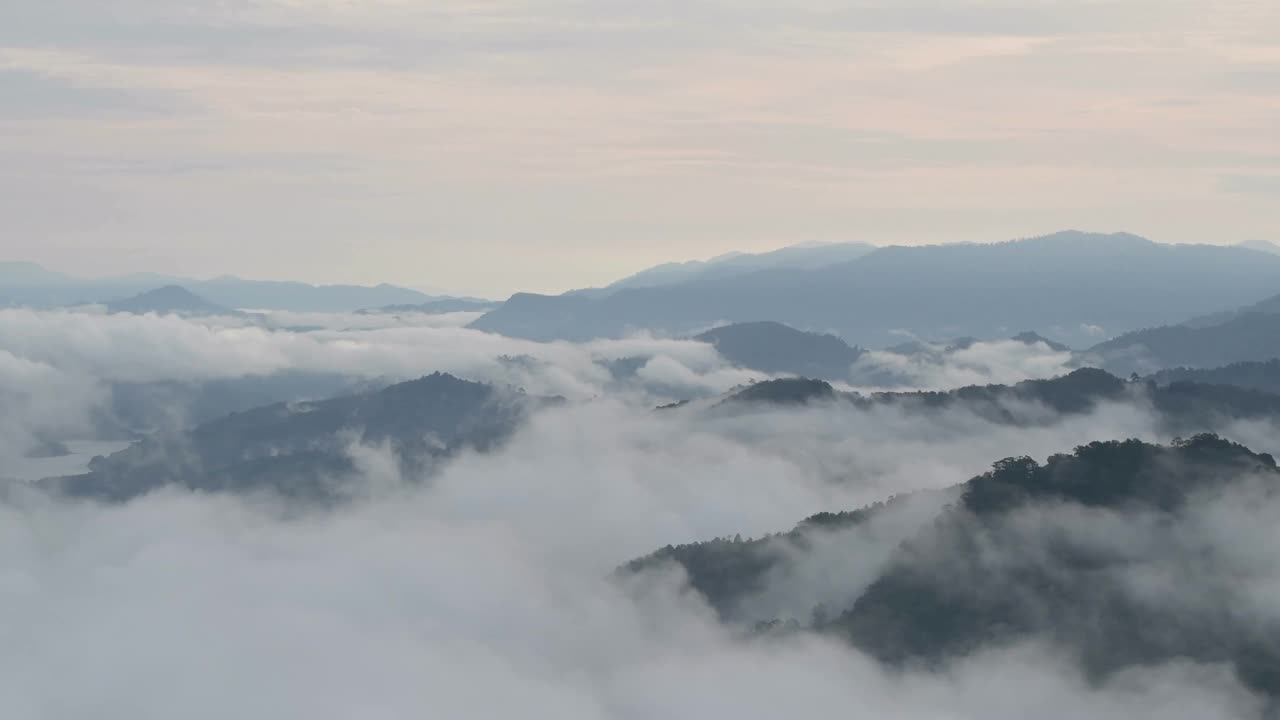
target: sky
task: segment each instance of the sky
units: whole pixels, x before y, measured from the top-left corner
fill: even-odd
[[[430,0],[0,0],[0,260],[31,260],[81,275],[137,271],[405,285],[497,296],[516,290],[553,291],[602,284],[652,264],[809,242],[919,243],[1000,240],[1070,228],[1135,232],[1159,241],[1224,243],[1280,238],[1280,7],[1274,0],[787,0]]]

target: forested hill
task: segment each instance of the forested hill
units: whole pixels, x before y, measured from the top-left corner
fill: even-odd
[[[1249,513],[1280,504],[1280,473],[1273,458],[1212,435],[1201,435],[1166,446],[1130,441],[1095,442],[1039,463],[1023,456],[1001,460],[990,471],[948,491],[907,496],[855,512],[817,515],[788,533],[754,540],[729,539],[665,548],[618,570],[631,579],[665,565],[677,565],[724,619],[765,629],[789,625],[843,638],[884,662],[933,664],[1022,641],[1046,641],[1073,653],[1092,677],[1102,678],[1124,669],[1179,659],[1231,665],[1248,686],[1273,696],[1280,692],[1280,628],[1269,611],[1249,604],[1251,570],[1229,559],[1235,552],[1247,558],[1254,550],[1223,541],[1258,519]],[[806,598],[811,607],[788,606],[790,617],[770,617],[766,612],[784,607],[772,598]]]
[[[95,459],[86,475],[47,480],[46,485],[71,495],[121,501],[169,484],[205,491],[274,492],[302,499],[326,498],[342,492],[344,478],[355,470],[346,450],[353,444],[387,448],[410,476],[421,476],[431,463],[466,448],[485,449],[503,441],[531,411],[559,402],[558,398],[538,398],[439,373],[392,386],[381,390],[314,402],[279,403],[229,415],[182,433],[154,435],[108,457]]]

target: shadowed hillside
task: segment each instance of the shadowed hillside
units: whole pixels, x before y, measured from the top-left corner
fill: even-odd
[[[107,458],[95,458],[87,475],[47,480],[48,485],[69,495],[121,501],[170,484],[203,491],[274,492],[302,499],[322,499],[342,493],[342,479],[355,470],[347,451],[354,444],[391,449],[404,472],[417,476],[427,471],[430,463],[466,448],[487,449],[504,440],[528,413],[551,402],[438,373],[420,379],[395,385],[379,391],[314,402],[292,404],[280,403],[226,416],[183,433],[155,435]]]

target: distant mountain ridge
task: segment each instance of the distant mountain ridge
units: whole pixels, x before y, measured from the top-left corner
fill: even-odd
[[[603,296],[627,288],[659,287],[687,282],[739,275],[765,269],[814,269],[859,258],[875,250],[876,246],[864,243],[840,243],[791,246],[764,253],[750,253],[738,252],[722,255],[709,260],[667,263],[644,270],[603,287],[573,291],[569,295]]]
[[[336,285],[313,285],[299,282],[250,280],[229,276],[203,280],[148,273],[102,278],[79,278],[46,269],[34,263],[20,262],[2,262],[0,266],[0,304],[51,307],[84,304],[146,292],[163,286],[180,286],[212,303],[234,309],[286,310],[304,312],[350,312],[365,308],[397,304],[417,304],[439,299],[418,291],[387,284],[374,286]]]
[[[1084,346],[1096,341],[1098,329],[1111,334],[1171,323],[1217,308],[1239,306],[1274,292],[1280,281],[1280,257],[1238,247],[1198,245],[1161,245],[1127,233],[1104,235],[1070,231],[1048,236],[987,245],[967,244],[879,248],[856,259],[812,269],[773,268],[737,275],[680,282],[656,288],[623,288],[604,296],[573,294],[550,296],[520,293],[470,325],[476,329],[533,340],[575,340],[621,336],[638,329],[685,335],[714,324],[760,321],[829,328],[849,343],[869,347],[890,346],[902,330],[923,337],[1005,337],[1019,327],[1046,331],[1070,345]]]
[[[460,298],[446,297],[415,304],[401,304],[362,309],[356,312],[363,315],[412,313],[433,314],[441,314],[461,312],[484,312],[496,308],[500,303],[493,301],[474,298]]]

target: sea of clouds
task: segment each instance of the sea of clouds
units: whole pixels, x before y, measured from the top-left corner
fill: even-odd
[[[350,448],[368,491],[341,507],[301,512],[273,501],[165,490],[118,506],[63,501],[10,484],[0,514],[0,716],[16,718],[366,718],[441,717],[668,718],[818,716],[933,718],[1238,718],[1258,715],[1260,704],[1221,667],[1178,663],[1129,671],[1100,684],[1084,677],[1071,658],[1049,645],[1026,644],[972,657],[944,669],[891,671],[840,643],[807,635],[754,639],[723,623],[671,570],[624,583],[611,576],[617,565],[670,543],[784,531],[815,511],[851,509],[908,491],[954,486],[1008,455],[1046,456],[1092,440],[1125,437],[1163,440],[1147,408],[1122,403],[1031,427],[995,425],[957,408],[921,418],[890,407],[863,412],[838,404],[786,409],[653,411],[658,402],[715,395],[764,376],[732,367],[705,343],[642,336],[583,344],[525,342],[466,330],[460,319],[411,321],[336,315],[287,318],[280,325],[312,327],[293,332],[227,321],[17,309],[0,311],[0,392],[5,397],[3,463],[22,455],[28,438],[91,431],[88,419],[111,382],[190,382],[301,369],[398,380],[436,371],[568,398],[568,404],[537,414],[498,451],[460,455],[431,478],[405,478],[384,448]],[[763,588],[753,607],[762,614],[798,612],[828,594],[856,592],[919,517],[829,541]],[[938,359],[915,376],[927,388],[1055,375],[1067,362],[1049,349],[993,342],[955,360]],[[1273,504],[1227,500],[1209,510],[1198,538],[1218,549],[1271,541]],[[1235,553],[1257,576],[1251,607],[1262,604],[1280,572],[1255,554]],[[637,355],[647,358],[633,377],[619,382],[608,363]],[[1232,432],[1263,443],[1275,428],[1241,423]]]

